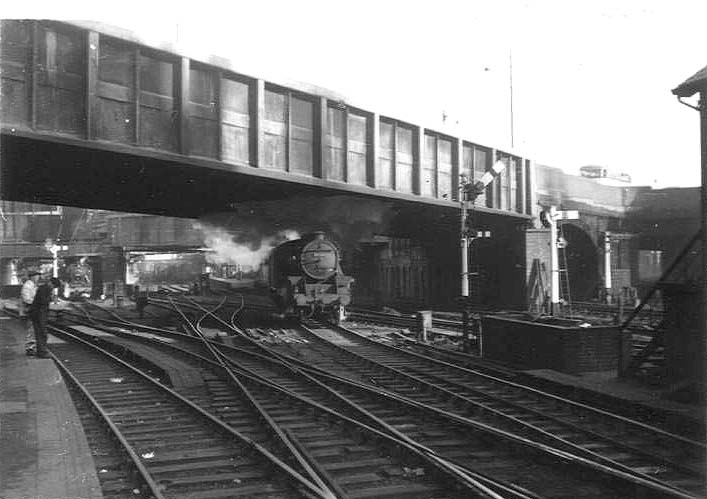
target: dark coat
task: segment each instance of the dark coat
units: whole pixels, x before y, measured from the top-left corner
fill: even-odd
[[[45,283],[38,287],[34,300],[30,308],[30,315],[38,315],[42,313],[47,314],[49,310],[49,306],[52,300],[52,293],[53,287]]]

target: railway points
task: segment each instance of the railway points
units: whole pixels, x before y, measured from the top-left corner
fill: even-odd
[[[352,96],[298,81],[247,74],[236,41],[233,60],[192,50],[180,27],[178,44],[156,41],[159,19],[142,33],[94,21],[7,19],[0,21],[0,375],[0,497],[11,499],[164,499],[416,499],[707,498],[707,403],[705,294],[707,290],[707,186],[663,187],[633,184],[629,165],[587,165],[581,155],[607,146],[581,132],[570,162],[550,166],[514,141],[512,57],[510,144],[465,134],[493,129],[481,109],[469,109],[477,122],[452,127],[446,110],[434,121],[424,88],[398,117]],[[702,116],[702,170],[707,173],[707,67],[672,90],[679,100]],[[398,64],[409,47],[388,35],[370,54]],[[46,326],[50,359],[34,357],[31,338],[42,345]],[[421,64],[444,72],[437,55],[458,53],[449,45]],[[283,46],[296,48],[304,27],[291,21],[294,31]],[[336,24],[368,42],[374,34],[344,27],[351,15]],[[474,66],[467,51],[455,56],[453,67]],[[365,77],[370,64],[353,65],[350,77]],[[399,71],[403,87],[421,82]],[[471,102],[466,94],[445,96],[451,102]],[[568,163],[586,164],[571,174]],[[680,139],[673,132],[660,146]]]

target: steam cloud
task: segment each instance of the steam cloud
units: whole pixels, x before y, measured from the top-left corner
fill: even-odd
[[[375,234],[385,233],[395,213],[390,202],[346,196],[305,197],[239,204],[233,212],[214,213],[204,217],[196,224],[204,233],[205,245],[214,250],[213,263],[236,263],[243,266],[250,265],[255,271],[274,247],[289,239],[294,239],[314,231],[322,231],[345,252],[351,252],[362,239],[370,238]]]
[[[257,271],[268,256],[271,250],[284,241],[300,238],[298,231],[288,230],[279,231],[276,235],[262,238],[258,241],[253,241],[249,244],[234,241],[234,234],[224,228],[218,227],[202,222],[194,223],[195,228],[201,230],[204,235],[204,244],[213,251],[206,255],[207,262],[214,264],[238,264],[245,272]]]

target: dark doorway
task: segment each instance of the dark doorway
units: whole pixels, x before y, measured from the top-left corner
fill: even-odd
[[[568,223],[561,225],[561,234],[567,240],[567,245],[564,251],[567,261],[571,297],[572,301],[588,301],[595,297],[600,281],[598,263],[597,248],[587,233],[583,229]],[[562,250],[560,250],[560,259],[562,259]]]

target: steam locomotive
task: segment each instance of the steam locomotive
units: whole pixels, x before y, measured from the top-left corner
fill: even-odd
[[[324,233],[316,232],[299,239],[288,241],[275,248],[271,253],[268,264],[269,281],[274,300],[281,312],[287,316],[296,316],[300,318],[319,317],[327,317],[337,322],[344,317],[346,306],[350,304],[353,278],[343,274],[340,264],[340,253],[338,247],[331,241],[326,239]]]

